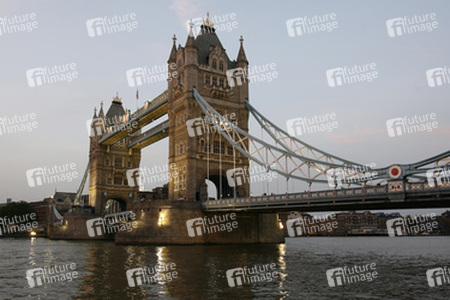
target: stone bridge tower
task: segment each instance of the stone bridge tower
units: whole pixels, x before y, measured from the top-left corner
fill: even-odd
[[[238,55],[236,60],[231,61],[215,32],[214,26],[208,18],[201,27],[198,35],[194,39],[192,24],[185,46],[176,46],[176,37],[173,45],[168,62],[169,79],[168,84],[169,101],[168,105],[169,125],[169,164],[175,164],[179,175],[173,180],[169,182],[169,199],[202,200],[207,200],[207,186],[205,179],[212,181],[217,188],[217,199],[234,197],[235,187],[237,196],[247,196],[249,192],[249,184],[246,180],[230,185],[227,179],[227,170],[229,176],[236,169],[248,169],[249,163],[248,159],[232,147],[230,143],[226,140],[208,124],[203,112],[192,95],[194,86],[202,97],[220,113],[225,116],[243,130],[248,131],[248,121],[249,113],[244,103],[248,97],[248,80],[240,78],[231,84],[227,79],[227,71],[235,69],[242,70],[248,68],[248,63],[243,46],[242,37]],[[197,118],[204,118],[204,122],[200,129],[192,127],[199,123]]]
[[[95,111],[91,124],[89,162],[90,160],[89,187],[89,205],[95,208],[95,214],[102,215],[131,209],[133,201],[137,196],[139,186],[128,183],[126,172],[131,169],[139,168],[140,160],[141,156],[140,149],[128,149],[129,136],[112,145],[104,145],[98,144],[102,137],[114,128],[127,121],[129,117],[129,111],[125,112],[120,98],[117,95],[113,100],[105,116],[102,103],[98,116]],[[139,131],[134,134],[140,134],[140,129]]]

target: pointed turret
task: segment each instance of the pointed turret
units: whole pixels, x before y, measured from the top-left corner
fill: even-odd
[[[92,119],[96,119],[97,117],[97,109],[98,108],[94,107],[94,114],[92,118]]]
[[[189,25],[190,27],[187,40],[185,46],[185,48],[191,47],[195,47],[195,42],[193,30],[193,25],[192,20]]]
[[[175,33],[172,39],[173,39],[173,45],[168,61],[168,63],[171,63],[176,62],[177,50],[176,45],[176,41],[177,39]]]
[[[98,117],[101,118],[105,119],[104,118],[103,103],[103,102],[102,100],[100,104],[101,106]]]
[[[105,122],[107,126],[110,126],[115,124],[123,118],[125,114],[125,111],[122,105],[121,97],[120,99],[117,92],[116,94],[117,95],[113,98],[112,103],[106,114],[105,118]]]
[[[237,59],[238,64],[243,63],[246,65],[248,65],[248,60],[247,60],[243,45],[243,42],[244,40],[242,36],[240,38],[240,47]]]

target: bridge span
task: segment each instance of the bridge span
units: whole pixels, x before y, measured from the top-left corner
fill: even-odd
[[[439,186],[433,187],[425,183],[411,183],[399,181],[393,181],[386,185],[361,188],[356,188],[316,191],[299,193],[293,193],[278,195],[273,195],[215,200],[210,200],[203,203],[202,208],[206,211],[248,211],[273,212],[294,211],[311,212],[330,211],[390,209],[425,208],[444,208],[450,206],[450,183],[447,182]]]

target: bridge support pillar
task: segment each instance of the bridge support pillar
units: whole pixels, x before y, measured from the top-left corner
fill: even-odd
[[[153,201],[145,203],[136,203],[133,208],[137,215],[138,228],[128,232],[121,232],[116,235],[116,244],[123,244],[235,244],[240,243],[244,244],[259,243],[284,243],[284,231],[278,227],[278,217],[276,213],[256,213],[252,212],[216,213],[202,211],[199,202],[165,201]]]

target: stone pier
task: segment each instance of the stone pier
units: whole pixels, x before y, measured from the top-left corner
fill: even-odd
[[[142,203],[134,203],[133,210],[137,215],[137,228],[130,232],[121,232],[116,235],[116,244],[206,244],[269,243],[284,243],[284,237],[283,230],[278,227],[278,214],[267,214],[242,212],[232,213],[210,213],[202,211],[200,202],[169,201],[153,201]],[[202,226],[201,222],[206,223],[206,226]]]

